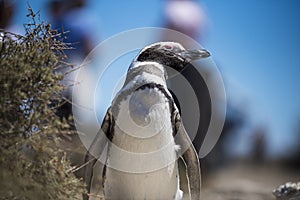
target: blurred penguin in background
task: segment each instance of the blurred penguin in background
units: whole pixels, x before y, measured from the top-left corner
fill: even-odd
[[[13,20],[15,16],[16,12],[16,1],[12,0],[0,0],[0,29],[17,34],[22,34],[23,31],[22,31],[20,27],[13,23]]]
[[[71,49],[64,52],[67,57],[66,61],[72,65],[74,69],[81,65],[86,57],[97,44],[100,40],[99,39],[99,35],[97,32],[95,24],[97,24],[97,18],[93,16],[89,9],[86,6],[88,1],[84,0],[75,0],[71,1],[65,0],[52,0],[49,4],[49,10],[51,17],[51,25],[52,29],[56,30],[60,33],[63,33],[64,37],[65,37],[64,42],[68,44]],[[68,118],[72,113],[72,104],[70,103],[72,99],[72,89],[74,84],[78,84],[75,80],[76,74],[78,70],[75,70],[71,73],[67,72],[71,69],[61,69],[61,73],[68,73],[68,74],[65,78],[64,83],[67,87],[64,93],[65,98],[69,100],[59,108],[58,115],[62,118]],[[86,70],[86,75],[91,79],[93,74],[90,70]]]
[[[165,19],[164,26],[165,28],[177,31],[191,38],[190,40],[183,39],[176,34],[173,34],[166,30],[162,35],[162,41],[172,41],[181,43],[187,48],[194,49],[195,41],[203,45],[209,26],[209,19],[205,12],[205,8],[199,1],[189,0],[168,0],[165,5],[164,14]],[[193,141],[196,151],[199,152],[207,132],[211,118],[211,100],[207,85],[211,86],[210,90],[217,91],[221,89],[214,85],[214,79],[215,75],[208,63],[201,63],[196,66],[201,68],[201,76],[196,76],[196,73],[188,67],[180,73],[189,81],[189,82],[193,87],[194,92],[196,93],[200,111],[201,118],[198,125],[198,130],[196,136]],[[236,130],[242,126],[244,122],[244,117],[239,108],[232,105],[228,102],[227,113],[223,130],[221,135],[217,144],[209,155],[202,159],[202,167],[204,174],[228,162],[228,158],[229,154],[227,145],[228,141],[234,140],[233,136],[236,132]],[[190,102],[189,98],[186,94],[188,88],[180,87],[176,89],[178,96],[185,96],[186,98],[184,105],[188,113],[194,113],[195,109]],[[184,115],[182,115],[183,121],[188,133],[190,133],[189,127],[193,127],[193,122],[186,119]],[[173,91],[176,84],[176,78],[168,79],[168,85],[170,90]],[[182,106],[177,100],[179,111]],[[217,68],[221,68],[219,64]]]
[[[196,40],[201,41],[205,30],[207,25],[207,18],[203,8],[199,3],[192,0],[168,0],[165,7],[164,11],[165,19],[165,23],[164,27],[170,29],[175,30],[184,34]],[[162,37],[171,41],[179,39],[172,35],[166,35]],[[191,45],[189,44],[184,44],[184,43],[188,41],[181,41],[184,46]]]

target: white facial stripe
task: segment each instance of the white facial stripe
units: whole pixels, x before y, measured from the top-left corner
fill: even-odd
[[[164,73],[164,69],[163,65],[160,64],[160,63],[149,61],[145,61],[141,62],[137,61],[135,62],[134,63],[131,67],[130,66],[129,72],[133,69],[138,68],[136,67],[140,67],[146,65],[152,66],[157,68],[161,70],[162,72],[163,73]]]

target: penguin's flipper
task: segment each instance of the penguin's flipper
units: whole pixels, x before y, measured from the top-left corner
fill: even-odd
[[[199,161],[198,156],[188,135],[184,127],[179,114],[176,110],[174,114],[175,120],[175,132],[174,137],[175,139],[175,143],[180,146],[182,150],[186,150],[183,152],[179,152],[184,163],[186,167],[186,173],[191,200],[199,200],[200,198],[201,180],[200,169],[200,165]]]
[[[89,199],[89,195],[91,188],[93,173],[93,168],[98,159],[101,155],[102,154],[105,147],[108,139],[112,137],[110,137],[110,132],[113,118],[112,115],[111,109],[110,107],[107,111],[102,123],[101,128],[92,142],[86,154],[85,159],[84,176],[83,180],[87,187],[87,193],[89,194],[83,194],[83,198],[84,200],[88,200]]]

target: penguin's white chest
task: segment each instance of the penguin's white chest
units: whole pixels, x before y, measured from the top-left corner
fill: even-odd
[[[106,199],[177,199],[181,199],[179,187],[179,180],[177,158],[176,153],[177,147],[174,141],[171,120],[170,107],[167,99],[163,93],[156,88],[144,88],[136,91],[125,98],[117,105],[111,106],[118,106],[118,111],[115,122],[113,141],[109,149],[108,153],[104,184],[104,193]]]

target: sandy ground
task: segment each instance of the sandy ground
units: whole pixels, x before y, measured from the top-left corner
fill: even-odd
[[[259,165],[254,165],[243,163],[239,163],[222,169],[213,173],[209,176],[205,178],[203,186],[202,195],[202,200],[276,200],[272,193],[273,189],[277,188],[279,185],[289,181],[300,181],[300,170],[298,172],[280,168],[275,166],[271,164]]]

